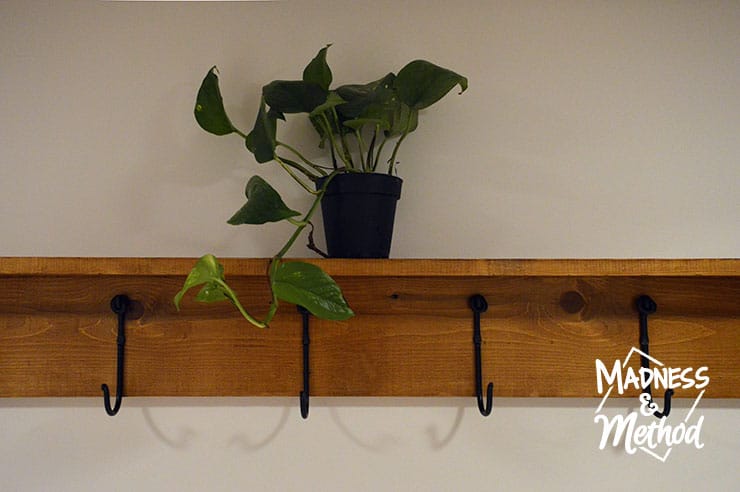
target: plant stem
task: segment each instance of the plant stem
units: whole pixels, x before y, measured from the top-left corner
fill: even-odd
[[[336,157],[334,149],[335,148],[331,145],[329,146],[332,160],[333,167],[336,171],[338,169]]]
[[[384,136],[384,137],[377,151],[372,169],[374,173],[379,163],[379,160],[381,156],[382,150],[388,140],[388,138]]]
[[[380,125],[376,124],[374,130],[373,137],[370,143],[366,158],[366,162],[369,169],[369,172],[373,172],[375,169],[374,164],[373,153],[377,139],[379,128]]]
[[[285,143],[279,141],[275,141],[277,146],[281,146],[287,149],[297,156],[301,161],[308,165],[314,170],[318,172],[323,176],[327,174],[327,173],[323,171],[322,167],[312,162],[302,155],[298,150],[291,146]],[[308,175],[307,170],[301,169],[304,173]]]
[[[288,217],[286,220],[295,226],[298,227],[305,225],[307,225],[308,224],[302,221],[299,221],[291,217]]]
[[[246,319],[251,323],[258,327],[263,328],[267,327],[267,321],[262,321],[258,320],[249,314],[244,308],[238,300],[237,296],[231,288],[223,281],[219,279],[213,279],[228,295],[229,298],[245,319]]]
[[[275,255],[274,259],[281,259],[288,251],[302,231],[309,223],[311,218],[319,205],[328,186],[331,181],[339,172],[335,171],[330,174],[325,180],[321,189],[314,193],[316,197],[311,207],[301,221],[301,224],[297,226],[296,230],[289,239],[280,251]]]
[[[239,302],[236,295],[226,283],[220,280],[215,280],[229,295],[233,303],[241,313],[243,317],[256,326],[262,328],[267,327],[273,318],[279,306],[279,301],[273,287],[276,274],[284,256],[292,246],[305,227],[310,224],[310,220],[318,207],[329,184],[334,177],[341,172],[335,171],[328,176],[321,189],[316,193],[316,197],[311,207],[301,221],[291,220],[289,221],[296,226],[296,229],[282,248],[272,259],[268,268],[268,275],[272,297],[269,308],[264,320],[260,321],[249,314]]]
[[[291,169],[285,162],[276,155],[274,155],[274,158],[293,179],[297,182],[309,193],[315,195],[318,193],[313,190],[300,179]]]
[[[310,224],[310,220],[321,201],[331,180],[340,172],[335,170],[327,178],[322,187],[317,193],[312,206],[300,222],[295,221],[291,221],[297,228],[283,247],[272,259],[268,271],[268,275],[272,297],[269,309],[264,321],[255,320],[238,305],[244,317],[258,326],[267,326],[272,319],[277,310],[279,302],[273,288],[274,278],[282,259],[297,239],[300,234],[306,226]]]
[[[362,166],[364,172],[369,172],[368,166],[367,162],[365,158],[365,149],[364,142],[361,135],[361,130],[357,129],[354,133],[358,143],[358,147],[360,156],[360,163]]]
[[[397,142],[392,153],[389,163],[388,174],[393,176],[393,168],[395,164],[396,155],[401,144],[406,137],[409,133],[410,125],[410,118],[403,133]]]
[[[340,126],[339,118],[335,107],[331,107],[333,117],[339,132],[340,140],[342,144],[343,149],[348,160],[353,164],[352,166],[354,169],[354,164],[351,153],[351,150],[348,143],[346,139],[345,133],[341,130],[344,128]]]
[[[273,159],[295,169],[299,171],[307,177],[312,181],[316,181],[320,176],[314,174],[309,171],[301,166],[296,162],[286,158],[278,156],[275,154]]]
[[[335,141],[335,137],[334,133],[331,128],[331,125],[325,113],[321,113],[321,120],[329,137],[330,143],[335,154],[339,154],[340,159],[344,162],[345,166],[350,169],[353,169],[354,167],[352,162],[347,160],[346,154],[340,150],[337,146]]]

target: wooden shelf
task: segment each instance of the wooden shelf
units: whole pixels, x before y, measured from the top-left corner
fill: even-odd
[[[583,276],[659,276],[664,277],[725,276],[736,277],[740,268],[740,260],[734,259],[485,259],[300,259],[303,261],[319,265],[333,276],[391,277],[437,277],[548,276],[562,277]],[[103,275],[111,276],[130,275],[152,276],[171,275],[187,275],[194,263],[194,258],[114,258],[44,257],[0,257],[0,275],[53,275],[76,276]],[[230,276],[261,276],[265,271],[270,259],[254,258],[246,259],[220,258]]]
[[[658,312],[650,317],[650,354],[673,367],[708,367],[711,380],[704,397],[740,398],[740,259],[656,260],[516,260],[403,259],[397,260],[313,260],[338,280],[357,316],[346,322],[311,321],[311,393],[315,396],[473,396],[472,316],[466,299],[477,292],[487,297],[489,309],[482,317],[484,381],[493,380],[497,397],[596,397],[595,358],[611,362],[625,357],[631,347],[638,346],[638,322],[633,303],[636,295],[647,293],[658,303]],[[116,319],[109,307],[111,297],[122,292],[142,304],[141,316],[127,323],[126,368],[126,396],[296,396],[302,387],[301,321],[293,306],[283,305],[270,329],[258,330],[242,320],[229,304],[202,305],[187,297],[179,314],[171,302],[195,260],[191,258],[0,258],[0,397],[59,396],[100,396],[100,383],[115,384]],[[223,259],[229,281],[239,293],[243,303],[258,313],[267,309],[266,278],[267,259]],[[676,397],[694,397],[697,391],[677,389]]]

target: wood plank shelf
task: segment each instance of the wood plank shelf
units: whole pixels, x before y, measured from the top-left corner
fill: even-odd
[[[438,259],[348,260],[305,260],[320,265],[338,281],[357,316],[343,323],[311,319],[311,396],[470,396],[475,395],[471,313],[467,299],[478,292],[487,298],[490,309],[481,317],[484,383],[493,380],[495,397],[597,397],[595,358],[608,362],[625,358],[631,347],[639,347],[635,297],[647,293],[658,303],[658,311],[650,317],[650,354],[673,367],[707,367],[711,380],[704,397],[740,398],[740,259],[660,260],[482,260]],[[0,397],[99,396],[101,382],[115,387],[117,321],[108,304],[114,295],[123,293],[141,304],[141,312],[127,323],[125,386],[127,396],[296,396],[302,388],[301,317],[292,306],[283,305],[269,329],[254,329],[229,304],[202,305],[187,296],[179,313],[171,302],[195,260],[190,258],[0,258]],[[228,279],[244,304],[259,314],[267,310],[266,272],[269,259],[223,259]],[[676,398],[697,396],[693,388],[676,390]],[[637,370],[639,357],[630,361]]]

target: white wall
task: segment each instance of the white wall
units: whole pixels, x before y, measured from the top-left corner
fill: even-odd
[[[33,2],[0,0],[0,231],[0,255],[141,256],[196,256],[208,250],[222,256],[269,256],[285,239],[288,229],[267,226],[262,235],[224,223],[243,202],[243,185],[258,169],[237,138],[216,139],[198,129],[192,118],[194,94],[207,69],[218,64],[227,106],[237,126],[251,126],[261,84],[273,79],[298,77],[304,64],[327,42],[335,43],[328,56],[338,83],[370,80],[415,58],[427,58],[470,77],[470,89],[462,97],[450,96],[423,114],[420,127],[401,151],[400,175],[405,179],[392,255],[400,257],[739,257],[740,167],[740,5],[736,2],[570,2],[398,1],[166,2]],[[469,400],[313,400],[310,420],[300,421],[296,399],[126,400],[119,417],[108,419],[97,400],[5,400],[0,400],[0,473],[3,490],[304,490],[606,489],[655,488],[731,490],[740,478],[736,464],[740,447],[737,402],[703,401],[705,449],[677,448],[665,465],[645,456],[597,450],[600,431],[593,423],[594,400],[497,400],[494,415],[483,420]],[[307,199],[269,165],[258,168],[297,207]],[[625,411],[633,402],[620,402],[613,411]],[[294,256],[311,254],[300,246]],[[688,412],[686,401],[675,412]]]

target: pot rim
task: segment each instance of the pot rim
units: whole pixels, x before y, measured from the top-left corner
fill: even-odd
[[[345,194],[371,194],[390,195],[399,200],[403,181],[400,177],[377,173],[343,173],[335,176],[330,183],[326,191],[325,196]],[[320,190],[327,177],[322,177],[316,180],[316,188]]]

